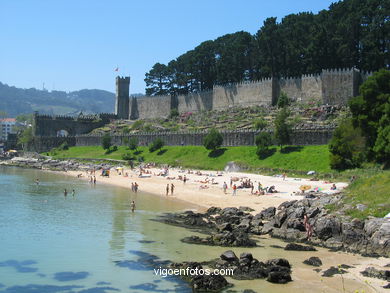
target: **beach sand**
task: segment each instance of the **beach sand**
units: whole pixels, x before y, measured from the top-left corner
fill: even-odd
[[[333,184],[322,181],[311,181],[307,179],[275,177],[253,174],[234,172],[197,171],[203,175],[197,175],[195,170],[191,170],[192,174],[188,174],[188,170],[182,170],[170,167],[168,176],[157,176],[164,171],[158,168],[147,168],[146,170],[152,174],[144,174],[143,177],[139,177],[140,170],[136,169],[111,170],[109,177],[100,176],[101,171],[96,171],[97,184],[105,183],[119,186],[131,189],[131,183],[136,181],[139,186],[139,191],[150,193],[172,199],[182,200],[198,206],[203,210],[213,206],[222,208],[246,206],[254,209],[254,213],[259,212],[268,207],[273,206],[277,206],[286,201],[303,199],[303,195],[299,194],[301,185],[310,185],[311,189],[320,188],[322,192],[337,193],[347,186],[347,183],[339,182],[335,182],[337,190],[333,191],[329,189]],[[257,189],[259,181],[263,187],[275,186],[277,193],[270,193],[263,195],[253,195],[250,188],[237,189],[237,195],[233,197],[230,182],[231,178],[240,180],[232,183],[239,185],[241,180],[246,180],[250,179],[254,186],[254,193]],[[76,171],[69,171],[65,174],[77,177],[77,174],[82,174],[82,178],[88,180],[88,176],[86,172]],[[170,192],[166,197],[166,188],[167,184],[175,186],[173,196]],[[228,186],[227,193],[224,194],[222,186],[225,181]],[[185,184],[179,177],[179,176],[188,178]],[[205,183],[208,179],[210,183]],[[123,176],[127,173],[128,177]],[[214,180],[214,184],[210,181]]]

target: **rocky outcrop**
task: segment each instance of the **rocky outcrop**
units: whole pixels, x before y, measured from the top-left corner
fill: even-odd
[[[364,276],[367,277],[382,279],[383,280],[390,281],[390,270],[379,270],[373,267],[369,267],[360,273]]]
[[[183,238],[181,241],[185,243],[196,244],[200,244],[216,246],[233,247],[252,247],[256,246],[256,242],[250,239],[247,232],[236,230],[234,231],[225,231],[218,233],[213,233],[210,237],[203,238],[196,236],[191,236]]]
[[[288,243],[284,249],[284,250],[297,251],[317,251],[317,249],[312,246],[306,246],[294,243]]]
[[[303,261],[303,263],[309,265],[313,266],[318,267],[322,265],[322,261],[317,257],[310,257],[310,258]]]
[[[272,259],[265,262],[262,262],[254,258],[251,253],[242,253],[239,258],[235,254],[233,251],[226,251],[221,255],[219,259],[210,262],[210,266],[217,269],[229,269],[233,270],[232,278],[240,280],[265,279],[270,282],[283,284],[292,281],[291,274],[291,267],[289,263],[286,259],[278,258],[280,259]]]

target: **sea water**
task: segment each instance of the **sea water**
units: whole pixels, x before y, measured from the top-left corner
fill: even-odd
[[[43,171],[0,166],[0,293],[57,293],[164,292],[191,292],[191,288],[178,277],[163,277],[155,274],[154,270],[164,266],[166,260],[175,261],[204,261],[214,259],[230,248],[185,244],[179,240],[195,233],[182,228],[171,226],[151,220],[166,212],[184,211],[195,207],[181,202],[150,194],[142,193],[142,184],[138,194],[131,193],[130,189],[101,184],[98,176],[96,185],[74,177]],[[356,260],[356,256],[330,253],[322,249],[317,252],[287,252],[275,247],[286,245],[281,241],[262,237],[258,239],[258,248],[232,248],[238,256],[241,252],[249,251],[260,260],[281,257],[287,258],[293,266],[293,282],[284,285],[272,284],[264,280],[237,281],[227,277],[228,281],[235,284],[234,290],[252,289],[261,292],[340,292],[345,285],[348,289],[364,289],[369,293],[371,288],[351,280],[342,280],[338,277],[324,279],[310,267],[302,264],[302,260],[314,255],[323,259],[324,267],[340,263],[351,263]],[[136,203],[136,211],[132,213],[129,206],[133,199]],[[64,189],[68,190],[68,195],[64,197]],[[74,188],[76,196],[71,196]],[[34,183],[36,179],[40,180],[39,184]]]

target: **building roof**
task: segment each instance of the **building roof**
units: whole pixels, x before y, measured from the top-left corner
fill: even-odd
[[[0,119],[0,122],[16,122],[16,119],[14,118],[2,118],[4,119]]]

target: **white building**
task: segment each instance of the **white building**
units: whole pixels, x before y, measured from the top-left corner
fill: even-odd
[[[5,119],[0,119],[0,141],[6,141],[9,133],[15,133],[16,119],[12,118],[3,118]]]

